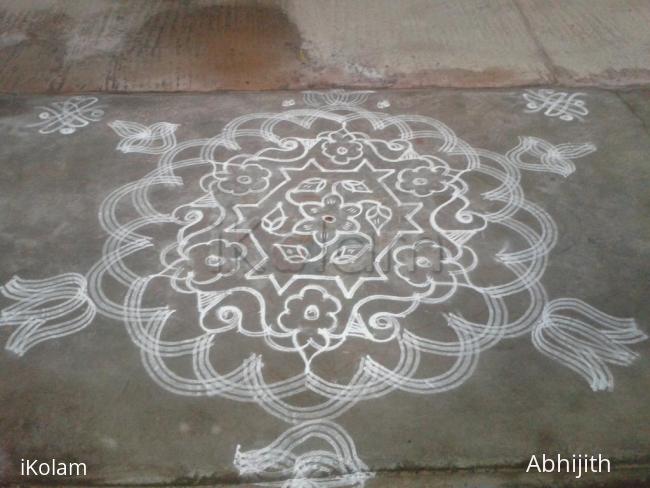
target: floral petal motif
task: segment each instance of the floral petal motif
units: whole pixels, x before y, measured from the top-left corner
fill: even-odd
[[[338,313],[341,309],[341,303],[337,298],[329,294],[323,287],[316,285],[309,285],[302,288],[299,293],[288,297],[285,302],[283,311],[278,317],[278,325],[283,332],[293,332],[293,341],[298,352],[303,356],[307,369],[312,357],[324,350],[334,348],[337,344],[332,342],[335,337],[335,332],[339,324]],[[308,346],[312,350],[307,350]]]
[[[286,261],[292,263],[301,263],[305,262],[309,259],[310,253],[304,246],[300,245],[276,244],[275,243],[275,247],[278,248]]]
[[[339,226],[340,231],[341,230],[347,232],[355,231],[359,229],[359,225],[356,221],[348,220],[344,222]]]
[[[246,164],[230,164],[222,171],[216,174],[218,189],[224,192],[239,196],[246,195],[252,193],[258,193],[268,188],[270,179],[270,171],[256,163],[250,163]]]
[[[268,232],[273,232],[279,229],[286,222],[288,218],[284,210],[282,202],[279,202],[273,210],[263,217],[261,224],[264,229]]]
[[[390,219],[392,215],[392,210],[388,207],[384,205],[377,203],[373,203],[368,209],[365,214],[365,218],[371,225],[375,231],[379,236],[383,227]]]
[[[301,182],[293,191],[297,193],[304,192],[312,192],[317,193],[323,190],[327,186],[327,182],[324,178],[315,177],[309,178]]]
[[[161,122],[148,126],[135,122],[116,120],[108,124],[122,139],[117,146],[117,150],[126,153],[136,152],[148,154],[162,154],[173,148],[176,144],[175,132],[178,126],[177,124]]]
[[[300,221],[294,225],[293,232],[300,234],[311,234],[316,241],[322,245],[326,245],[335,240],[339,232],[350,232],[360,230],[360,224],[353,218],[361,213],[363,209],[360,204],[345,204],[343,199],[338,193],[329,193],[322,198],[320,202],[307,202],[300,204],[300,211],[306,218]]]
[[[171,268],[175,270],[173,275],[174,285],[180,292],[204,291],[203,286],[211,285],[223,278],[232,276],[240,270],[243,261],[247,254],[247,248],[238,242],[233,242],[223,239],[214,239],[206,242],[201,242],[186,247],[180,250],[181,258],[172,264]]]
[[[369,244],[349,244],[340,247],[331,255],[330,262],[337,265],[350,264],[355,262],[369,250],[370,246]]]
[[[341,186],[346,190],[353,193],[373,193],[364,181],[352,180],[345,180],[341,182]]]
[[[360,158],[363,154],[363,145],[357,140],[355,136],[343,128],[341,130],[327,134],[327,138],[322,147],[323,154],[329,158],[335,165],[345,165],[352,161]]]
[[[322,203],[326,206],[332,208],[337,208],[341,205],[343,201],[341,197],[339,195],[335,194],[327,194],[322,201]]]
[[[401,171],[398,176],[397,188],[406,193],[410,193],[418,197],[426,197],[445,190],[451,178],[445,172],[443,168],[437,167],[431,167],[427,165],[414,168],[407,168]]]
[[[625,345],[644,341],[648,336],[638,328],[634,320],[618,318],[606,314],[578,299],[555,299],[546,305],[542,319],[533,331],[533,343],[540,352],[560,362],[587,380],[594,391],[605,390],[612,390],[614,386],[614,378],[608,364],[627,366],[631,364],[638,355]]]
[[[361,207],[360,207],[356,205],[345,205],[341,207],[341,211],[350,217],[354,217],[358,216],[361,212],[362,211]]]
[[[293,228],[293,232],[301,234],[309,234],[315,231],[319,228],[318,223],[313,219],[305,219],[296,223]]]
[[[302,214],[309,218],[313,216],[318,215],[323,211],[324,204],[320,202],[305,202],[300,205],[300,210]]]

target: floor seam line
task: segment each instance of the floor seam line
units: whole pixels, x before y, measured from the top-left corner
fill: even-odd
[[[645,132],[650,136],[650,128],[646,122],[637,112],[633,105],[629,102],[623,97],[621,92],[615,90],[614,92],[616,96],[623,104],[628,110],[641,124]]]
[[[553,85],[558,84],[558,78],[556,72],[556,68],[550,56],[547,52],[542,43],[534,33],[531,22],[525,13],[523,7],[520,5],[519,0],[512,0],[513,4],[521,19],[527,33],[535,45],[542,60],[544,66],[552,79],[549,80]]]

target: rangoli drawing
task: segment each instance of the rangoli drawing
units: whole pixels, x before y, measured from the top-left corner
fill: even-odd
[[[98,216],[107,235],[102,257],[85,277],[71,274],[36,282],[14,278],[2,291],[16,303],[3,311],[0,325],[16,327],[6,347],[19,355],[43,340],[59,337],[86,327],[96,313],[124,323],[150,377],[168,391],[187,396],[219,396],[239,402],[251,402],[293,426],[267,447],[247,452],[238,447],[234,462],[242,475],[272,486],[363,486],[371,474],[358,456],[350,435],[332,421],[360,402],[377,399],[394,391],[433,395],[459,387],[476,370],[480,354],[501,341],[529,335],[539,351],[585,378],[593,390],[613,390],[612,365],[630,365],[636,356],[629,345],[647,338],[632,319],[617,319],[577,299],[549,298],[541,280],[557,238],[557,228],[549,213],[525,197],[521,184],[521,171],[552,172],[567,177],[576,169],[573,160],[596,151],[592,143],[555,144],[533,137],[521,137],[505,155],[470,146],[439,120],[417,115],[392,115],[363,108],[372,92],[305,92],[303,106],[286,103],[280,113],[255,113],[235,118],[215,137],[177,142],[175,124],[114,121],[110,125],[120,138],[117,150],[160,155],[158,167],[141,179],[120,187],[104,200]]]
[[[581,97],[585,96],[585,93],[579,92],[571,94],[551,89],[528,89],[523,95],[524,100],[527,102],[525,111],[529,113],[534,113],[543,112],[545,116],[558,118],[564,121],[572,121],[574,120],[583,121],[590,111],[586,108],[586,103]]]
[[[86,96],[73,96],[62,102],[54,102],[47,106],[38,107],[41,111],[38,115],[40,121],[29,125],[29,127],[38,127],[41,134],[50,134],[56,132],[65,135],[71,134],[93,122],[99,121],[104,115],[104,107],[98,104],[98,98]]]

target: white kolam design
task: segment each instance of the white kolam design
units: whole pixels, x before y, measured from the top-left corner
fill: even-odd
[[[611,365],[628,366],[636,356],[629,346],[646,338],[632,319],[614,318],[574,298],[550,300],[541,281],[557,237],[557,227],[545,209],[526,199],[521,184],[521,170],[569,175],[575,170],[574,160],[596,151],[593,143],[552,143],[532,136],[522,137],[506,155],[470,146],[439,120],[419,115],[392,115],[363,108],[372,92],[327,92],[305,92],[303,106],[288,106],[281,113],[254,113],[233,119],[214,137],[177,142],[175,124],[115,121],[110,124],[120,138],[117,148],[126,153],[160,154],[158,166],[143,178],[118,188],[103,201],[98,217],[107,235],[102,257],[83,280],[74,277],[80,292],[71,307],[81,318],[55,328],[56,315],[35,316],[35,303],[45,306],[57,296],[68,297],[71,284],[54,281],[22,292],[16,281],[6,287],[15,303],[3,316],[3,325],[18,326],[7,347],[20,354],[38,341],[64,335],[85,326],[91,310],[124,324],[150,377],[167,391],[186,396],[214,396],[255,404],[293,427],[265,449],[238,451],[235,461],[243,476],[272,477],[267,486],[362,486],[370,474],[357,456],[350,436],[332,421],[361,401],[375,400],[395,391],[423,394],[441,393],[459,387],[475,372],[480,355],[501,341],[529,335],[539,351],[575,371],[595,390],[612,390],[614,383]],[[326,445],[309,448],[314,439]]]
[[[116,120],[108,124],[122,139],[117,146],[117,150],[126,153],[131,153],[162,154],[171,149],[176,145],[175,131],[179,125],[164,122],[156,123],[148,126],[135,122]]]
[[[95,316],[95,306],[88,298],[85,277],[75,273],[68,273],[47,279],[39,280],[26,280],[15,276],[7,284],[0,288],[0,292],[4,297],[16,301],[13,305],[6,307],[0,314],[0,326],[16,326],[6,344],[6,349],[20,356],[39,343],[52,339],[62,337],[77,332],[90,324]]]
[[[585,100],[581,99],[587,94],[581,92],[571,93],[564,92],[551,89],[528,89],[522,95],[526,103],[525,111],[528,113],[536,113],[540,112],[549,117],[557,118],[564,121],[572,121],[574,120],[583,121],[589,112]]]
[[[242,477],[260,481],[259,485],[272,487],[293,488],[315,488],[362,487],[373,475],[359,458],[354,445],[347,432],[335,423],[326,421],[316,421],[294,426],[269,445],[260,449],[243,452],[237,447],[234,463]]]
[[[27,125],[30,127],[37,127],[40,134],[49,134],[57,132],[63,135],[67,135],[75,133],[79,129],[87,126],[92,122],[96,122],[102,119],[104,115],[104,107],[98,104],[99,101],[97,97],[87,96],[74,96],[62,101],[54,102],[47,106],[37,107],[40,111],[38,115],[39,122]]]

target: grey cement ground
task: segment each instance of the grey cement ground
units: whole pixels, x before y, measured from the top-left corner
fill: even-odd
[[[99,91],[189,91],[279,89],[344,86],[413,88],[431,86],[458,87],[500,87],[555,83],[586,86],[629,86],[650,84],[650,6],[646,0],[435,0],[368,0],[323,2],[316,0],[200,0],[190,2],[108,0],[5,0],[0,3],[0,93],[25,93]]]
[[[521,474],[531,454],[545,452],[599,452],[613,460],[614,472],[606,477],[586,477],[582,486],[608,482],[607,486],[646,486],[650,459],[649,407],[650,341],[632,345],[640,358],[630,367],[614,367],[615,391],[594,393],[575,373],[535,351],[528,335],[503,342],[482,354],[475,374],[456,390],[434,395],[395,393],[373,401],[363,401],[335,421],[347,429],[368,469],[386,474],[368,482],[367,486],[577,486],[570,478]],[[21,457],[56,458],[88,462],[88,483],[229,483],[238,481],[233,459],[237,444],[245,449],[262,448],[286,430],[286,425],[254,405],[235,403],[226,399],[180,397],[160,388],[148,377],[122,323],[98,315],[89,327],[74,335],[40,344],[20,358],[4,350],[0,356],[0,471],[3,480],[21,482],[16,465]],[[551,173],[525,173],[522,185],[528,199],[546,209],[559,227],[559,238],[542,281],[550,298],[575,297],[617,317],[634,317],[642,330],[650,331],[649,279],[650,275],[650,135],[647,130],[648,98],[643,92],[615,93],[588,89],[586,99],[590,112],[583,123],[524,113],[521,91],[421,91],[379,92],[371,96],[368,107],[385,98],[391,101],[390,113],[423,115],[438,118],[473,146],[504,154],[524,135],[540,137],[553,143],[592,141],[599,150],[576,161],[577,171],[566,179]],[[178,141],[217,135],[229,120],[249,112],[282,111],[281,102],[288,98],[301,99],[295,92],[203,95],[99,95],[106,112],[103,118],[70,135],[42,134],[27,125],[37,121],[38,107],[58,99],[50,97],[3,97],[0,104],[0,284],[13,277],[40,278],[67,272],[85,273],[101,255],[105,234],[96,221],[100,203],[115,188],[144,176],[155,167],[157,156],[116,152],[119,139],[106,123],[119,119],[150,124],[161,120],[178,124]],[[11,329],[0,329],[0,340],[5,341]]]

